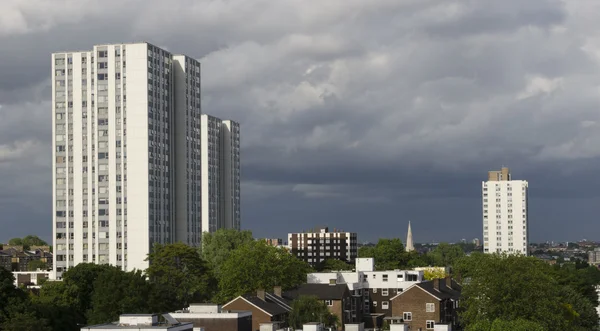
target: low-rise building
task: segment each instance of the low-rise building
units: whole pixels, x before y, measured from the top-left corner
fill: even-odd
[[[0,266],[10,271],[29,271],[31,261],[41,261],[37,264],[44,266],[44,269],[51,270],[53,263],[53,256],[48,246],[34,246],[27,250],[23,249],[23,246],[11,246],[3,245],[0,251]],[[37,265],[36,268],[40,268]]]
[[[375,262],[373,258],[356,258],[354,271],[325,272],[311,273],[307,275],[307,283],[320,284],[345,284],[358,304],[350,313],[357,316],[362,315],[366,328],[381,327],[384,317],[392,317],[390,299],[408,288],[423,281],[423,271],[407,270],[396,270],[376,271],[374,267]]]
[[[453,331],[459,329],[458,317],[458,313],[460,298],[461,286],[449,277],[441,279],[436,279],[415,284],[404,291],[391,298],[391,317],[385,318],[395,323],[401,323],[410,327],[410,330],[434,330],[436,325],[441,324],[450,325]]]
[[[259,330],[262,324],[272,324],[278,329],[284,326],[288,314],[291,310],[291,301],[283,297],[281,287],[275,287],[272,294],[262,289],[257,290],[257,292],[240,296],[223,305],[221,309],[235,311],[252,311],[252,330]]]
[[[252,326],[252,311],[237,311],[223,310],[219,305],[213,304],[192,304],[187,308],[170,314],[172,317],[181,322],[188,322],[192,323],[194,327],[202,327],[206,331],[253,331]]]
[[[283,297],[292,301],[297,299],[302,296],[313,296],[324,302],[327,306],[330,312],[338,317],[340,322],[339,329],[343,330],[346,324],[356,323],[360,322],[362,318],[362,314],[352,314],[353,308],[361,302],[354,302],[354,298],[352,297],[348,288],[345,284],[304,284],[297,287],[297,288],[283,293]]]
[[[147,331],[156,330],[179,331],[190,331],[203,330],[200,328],[194,328],[192,323],[182,323],[173,318],[168,314],[162,314],[162,316],[158,314],[122,314],[120,317],[118,322],[108,323],[82,327],[80,331],[97,330],[134,330]]]
[[[297,233],[288,233],[288,248],[293,255],[314,267],[326,259],[336,259],[353,263],[357,256],[357,234],[334,229],[331,233],[328,227],[324,227],[309,232]]]
[[[22,286],[30,288],[39,288],[39,285],[46,280],[50,279],[51,271],[41,270],[35,271],[22,271],[12,272],[15,279],[14,284],[17,288]]]

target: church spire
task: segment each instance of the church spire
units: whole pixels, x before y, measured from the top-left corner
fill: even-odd
[[[411,225],[409,220],[409,222],[405,248],[406,251],[409,252],[414,250],[412,234]]]

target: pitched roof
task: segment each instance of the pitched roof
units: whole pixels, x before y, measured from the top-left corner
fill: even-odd
[[[255,306],[273,316],[277,315],[284,314],[290,311],[292,309],[287,308],[285,305],[273,300],[265,293],[265,300],[260,299],[255,295],[244,295],[243,298],[250,303]]]
[[[432,295],[442,299],[450,299],[457,300],[460,296],[460,292],[462,288],[458,283],[453,280],[449,280],[452,282],[452,289],[446,285],[446,279],[439,279],[439,290],[434,288],[434,281],[427,281],[415,284],[419,287]]]
[[[295,299],[301,296],[315,296],[322,300],[341,300],[344,296],[348,288],[346,284],[338,284],[334,285],[324,284],[303,284],[298,287],[292,290],[284,292],[283,296],[288,298]]]
[[[391,299],[391,301],[405,293],[410,289],[414,287],[417,287],[422,290],[433,296],[439,300],[450,299],[454,300],[458,300],[460,297],[462,286],[455,281],[451,279],[451,284],[452,288],[449,288],[446,284],[446,279],[442,278],[443,279],[439,279],[439,289],[435,289],[434,282],[430,280],[417,283],[405,290],[404,292],[400,293]]]
[[[289,312],[291,309],[291,301],[286,298],[278,297],[271,293],[265,292],[265,301],[256,296],[256,294],[247,294],[240,296],[222,306],[224,308],[232,302],[237,300],[241,298],[243,300],[272,316],[283,314]]]

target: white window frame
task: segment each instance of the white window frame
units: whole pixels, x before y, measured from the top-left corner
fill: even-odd
[[[430,313],[431,312],[435,312],[435,304],[433,303],[426,303],[426,312]]]
[[[372,294],[373,293],[377,293],[377,288],[373,288]]]
[[[435,328],[435,321],[433,320],[427,320],[426,323],[426,329],[429,330],[434,330]]]
[[[382,309],[389,309],[389,302],[387,301],[382,301]]]
[[[333,306],[333,300],[324,300],[325,304],[330,307]]]
[[[377,307],[377,301],[373,301],[372,303],[374,307]]]
[[[386,289],[382,289],[382,296],[387,296],[389,295],[389,291],[386,287]]]
[[[403,320],[406,321],[412,321],[412,312],[403,312]]]

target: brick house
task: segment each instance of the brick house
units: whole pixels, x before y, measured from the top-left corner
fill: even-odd
[[[436,279],[415,284],[402,292],[390,299],[391,303],[392,317],[385,318],[395,323],[403,323],[409,326],[411,331],[418,331],[433,330],[436,324],[452,324],[452,330],[460,330],[457,313],[459,305],[461,286],[449,277],[442,279]]]
[[[239,296],[222,306],[222,310],[237,311],[252,311],[252,330],[260,330],[260,324],[270,323],[274,322],[279,323],[282,328],[284,326],[288,314],[291,310],[291,301],[283,297],[281,287],[275,287],[273,293],[269,293],[261,289],[255,293]]]
[[[283,293],[283,297],[294,300],[302,296],[314,296],[323,301],[327,306],[330,312],[338,317],[340,323],[339,328],[341,331],[346,323],[357,323],[361,321],[361,316],[357,316],[352,314],[353,299],[350,292],[345,284],[303,284],[297,288]]]
[[[174,312],[169,314],[179,322],[191,322],[195,328],[202,328],[206,331],[252,331],[252,311],[225,311],[219,306],[215,304],[190,304],[189,308]]]

